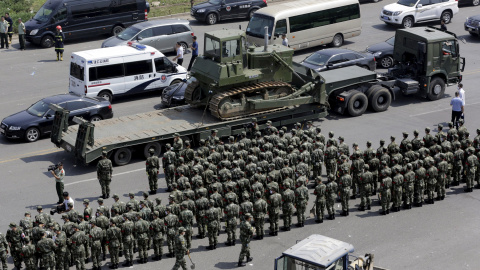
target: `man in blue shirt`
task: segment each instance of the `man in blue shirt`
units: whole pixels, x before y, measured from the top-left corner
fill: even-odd
[[[191,47],[192,51],[192,57],[188,66],[187,71],[191,71],[190,70],[194,61],[198,55],[198,47],[197,38],[198,37],[194,36],[191,38],[193,39],[193,43]]]
[[[464,110],[464,105],[463,101],[459,96],[459,92],[455,92],[455,98],[452,99],[450,104],[452,107],[452,116],[451,123],[452,121],[458,130],[458,121],[460,118]]]

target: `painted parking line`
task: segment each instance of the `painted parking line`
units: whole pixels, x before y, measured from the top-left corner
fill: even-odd
[[[18,160],[25,158],[27,158],[44,155],[59,152],[64,151],[63,149],[59,149],[53,148],[55,149],[46,149],[28,153],[22,154],[9,159],[1,160],[0,159],[0,164]]]

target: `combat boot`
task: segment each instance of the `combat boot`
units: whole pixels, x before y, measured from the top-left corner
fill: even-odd
[[[87,264],[89,262],[89,258],[86,258],[85,260],[85,264]]]
[[[387,214],[386,210],[384,210],[379,213],[382,215],[386,215]]]
[[[273,231],[269,232],[270,237],[271,236],[274,236],[275,235]]]
[[[347,216],[347,211],[342,210],[341,216],[342,215],[343,216]]]
[[[287,226],[286,231],[290,231],[291,229],[292,228],[288,227]],[[263,240],[263,237],[262,238]]]
[[[346,216],[349,216],[349,209],[347,209],[346,212]]]
[[[63,61],[63,53],[60,53],[60,60]]]
[[[391,210],[392,212],[396,212],[396,207],[392,207]]]
[[[361,206],[357,209],[360,211],[365,211],[365,207],[363,206]]]
[[[316,219],[315,222],[317,223],[321,223],[321,220],[320,219]]]
[[[371,205],[368,205],[367,208],[367,210],[371,210]]]
[[[206,247],[207,250],[213,250],[213,245],[208,245],[210,246]]]
[[[149,192],[150,195],[153,195],[154,193],[153,189],[152,191],[151,189]]]
[[[233,240],[232,242],[232,246],[235,246],[236,244],[236,240]]]
[[[253,257],[248,257],[247,260],[247,262],[253,261]]]
[[[144,263],[148,263],[148,258],[144,258],[143,262],[144,260]]]
[[[301,227],[301,225],[302,224],[298,223],[294,226],[299,227]]]
[[[213,247],[214,251],[216,248],[216,244],[214,244]]]
[[[115,269],[115,264],[113,264],[108,267],[111,269]]]
[[[386,212],[387,215],[390,214],[390,209],[387,209]]]
[[[232,246],[232,243],[229,241],[228,241],[224,244],[227,246]]]
[[[142,264],[143,263],[143,259],[141,258],[137,260],[137,263]]]
[[[237,266],[240,267],[246,266],[246,263],[242,261],[239,261]]]
[[[356,200],[356,195],[355,194],[351,196],[350,199],[354,200],[355,198]]]
[[[127,267],[130,266],[130,262],[127,260],[128,261],[124,261],[126,262],[122,264],[123,267]]]

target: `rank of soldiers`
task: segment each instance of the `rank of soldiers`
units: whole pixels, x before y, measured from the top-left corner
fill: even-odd
[[[92,260],[94,269],[100,269],[108,251],[111,261],[110,268],[118,269],[119,257],[124,257],[123,267],[133,266],[134,252],[138,252],[137,264],[148,262],[148,249],[153,248],[153,260],[162,260],[165,241],[169,257],[176,257],[175,269],[186,268],[185,254],[189,254],[195,225],[197,229],[196,239],[208,238],[208,250],[216,250],[223,223],[227,237],[226,246],[236,245],[238,221],[241,220],[239,237],[242,247],[238,267],[252,260],[248,244],[253,236],[259,240],[264,239],[265,223],[268,217],[270,236],[278,235],[279,220],[283,219],[282,231],[291,231],[292,217],[296,212],[296,227],[304,227],[310,192],[307,187],[313,188],[314,202],[310,211],[316,223],[323,223],[325,210],[331,220],[335,219],[334,202],[340,200],[342,208],[341,215],[349,216],[349,200],[360,196],[359,211],[371,210],[373,194],[378,196],[382,215],[427,204],[445,199],[445,189],[465,183],[465,192],[472,192],[475,180],[480,188],[480,128],[473,140],[462,122],[457,131],[450,122],[448,132],[439,124],[437,133],[432,135],[429,128],[425,129],[423,138],[416,129],[411,140],[405,131],[400,144],[393,135],[388,146],[384,140],[380,140],[380,147],[374,150],[370,140],[363,151],[357,143],[352,143],[352,152],[341,136],[336,139],[333,132],[329,132],[327,137],[321,134],[321,129],[308,122],[306,129],[298,122],[288,134],[285,126],[279,130],[268,122],[265,130],[259,130],[255,123],[237,138],[231,137],[224,144],[214,129],[206,140],[200,140],[197,150],[192,149],[189,141],[183,142],[178,133],[160,160],[151,150],[146,166],[150,192],[143,192],[143,200],[137,201],[133,192],[128,202],[122,202],[116,194],[112,195],[114,202],[110,208],[104,205],[101,197],[98,204],[95,214],[85,199],[83,214],[74,209],[62,215],[65,224],[59,225],[40,206],[34,219],[27,212],[18,226],[12,222],[5,237],[0,232],[0,252],[4,269],[6,269],[6,254],[8,247],[17,269],[23,261],[27,269],[46,268],[67,269],[75,264],[78,269],[84,269],[86,261]],[[169,193],[168,204],[162,204],[160,198],[155,198],[156,204],[148,198],[149,194],[156,194],[159,169],[162,167]],[[99,179],[104,183],[111,179],[111,166],[99,166]],[[109,197],[109,189],[102,184],[104,198]],[[326,171],[326,182],[322,181],[323,167]]]

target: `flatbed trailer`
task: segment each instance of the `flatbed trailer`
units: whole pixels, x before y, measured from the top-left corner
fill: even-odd
[[[51,139],[54,144],[73,154],[78,162],[87,164],[97,159],[101,156],[102,151],[106,151],[116,165],[120,166],[130,163],[133,151],[142,151],[145,157],[149,157],[148,150],[153,148],[156,154],[160,155],[164,149],[164,144],[173,142],[174,134],[178,132],[184,140],[188,139],[195,145],[201,139],[206,139],[213,129],[219,130],[217,136],[222,137],[237,135],[246,130],[247,125],[251,123],[251,118],[256,116],[260,129],[269,119],[275,127],[322,118],[327,115],[327,108],[319,104],[304,104],[306,105],[294,106],[250,115],[246,117],[223,121],[216,118],[202,108],[196,108],[189,105],[182,106],[104,120],[92,123],[80,118],[73,118],[78,125],[69,126],[67,121],[69,112],[58,106],[51,106],[56,111]]]

